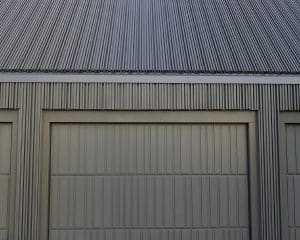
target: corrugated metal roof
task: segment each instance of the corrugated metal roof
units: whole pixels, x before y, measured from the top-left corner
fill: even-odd
[[[291,73],[300,73],[300,4],[298,0],[145,0],[1,0],[0,5],[0,71],[82,71],[86,72],[120,71],[215,72]]]

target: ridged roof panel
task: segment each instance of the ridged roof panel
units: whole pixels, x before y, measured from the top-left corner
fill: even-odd
[[[137,71],[198,72],[241,72],[274,73],[300,73],[300,4],[298,0],[117,0],[1,0],[0,5],[0,71],[96,71]]]

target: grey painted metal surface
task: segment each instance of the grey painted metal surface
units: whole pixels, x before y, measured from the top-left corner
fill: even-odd
[[[287,172],[288,176],[288,182],[287,186],[288,192],[288,213],[289,217],[288,222],[290,239],[295,239],[300,238],[300,165],[300,133],[300,124],[296,125],[296,124],[293,125],[291,124],[286,126],[286,132],[287,137],[286,141],[288,170]]]
[[[43,147],[41,143],[43,110],[76,110],[80,111],[89,110],[151,110],[155,111],[162,110],[215,110],[219,111],[238,110],[252,110],[257,112],[257,133],[258,149],[257,153],[259,178],[259,203],[261,224],[259,233],[262,240],[279,240],[281,236],[281,227],[279,183],[278,169],[279,157],[278,117],[281,111],[300,111],[300,85],[267,85],[245,84],[187,84],[105,83],[2,83],[0,85],[0,109],[15,109],[18,113],[18,140],[17,149],[15,222],[12,228],[16,239],[21,240],[29,239],[38,240],[39,226],[39,205],[41,154]],[[156,231],[149,233],[154,240]],[[207,232],[201,232],[198,236],[202,236]],[[195,234],[188,231],[183,234]]]
[[[152,112],[123,112],[78,112],[70,111],[68,112],[45,112],[43,128],[42,187],[41,229],[43,230],[40,239],[47,239],[48,229],[48,218],[50,222],[50,237],[79,237],[85,234],[90,237],[101,232],[111,234],[113,239],[122,232],[136,236],[136,229],[147,238],[147,232],[155,230],[159,236],[165,230],[180,237],[182,231],[191,240],[191,231],[204,232],[210,236],[219,238],[221,232],[237,237],[249,238],[248,228],[249,224],[248,211],[251,215],[251,227],[252,239],[258,239],[257,198],[257,179],[254,128],[254,114],[250,112],[170,112],[166,111]],[[248,170],[252,174],[249,179],[251,190],[248,194]],[[232,138],[231,144],[225,145],[226,138]],[[48,188],[49,181],[51,192],[49,197]],[[48,208],[50,207],[50,219],[48,217]],[[49,172],[53,174],[49,180]],[[191,140],[195,145],[192,149]],[[203,144],[199,147],[200,139]],[[50,206],[48,202],[50,196]]]
[[[295,0],[242,0],[221,1],[201,0],[64,0],[34,0],[20,1],[6,0],[0,2],[0,70],[7,71],[114,71],[221,72],[288,73],[300,73],[300,37],[299,2]]]
[[[11,152],[11,124],[0,123],[0,179],[0,239],[7,239],[8,233],[8,228],[9,210],[8,212],[9,204],[9,188],[10,190],[9,184],[11,169],[10,170]]]
[[[3,240],[14,239],[14,227],[15,199],[15,170],[16,157],[15,153],[16,145],[16,113],[9,111],[1,111],[0,114],[0,239]]]
[[[280,127],[281,131],[280,142],[280,149],[281,154],[280,158],[281,182],[282,213],[282,239],[290,239],[292,240],[300,238],[300,191],[299,193],[300,185],[300,173],[299,169],[300,163],[300,154],[299,150],[300,144],[300,113],[292,113],[282,113],[280,117]]]
[[[180,235],[187,229],[192,229],[196,232],[206,230],[207,234],[213,236],[223,231],[234,236],[244,236],[240,239],[249,239],[249,211],[248,178],[247,133],[246,125],[240,124],[119,124],[82,124],[53,124],[51,130],[50,217],[49,221],[50,235],[49,239],[59,239],[78,238],[85,233],[87,239],[96,234],[102,232],[111,236],[129,234],[144,240],[149,230],[155,230],[159,235],[167,231],[171,234]],[[184,239],[192,239],[189,232]],[[165,236],[160,239],[170,239]],[[107,235],[104,239],[110,239]]]
[[[151,74],[123,74],[85,73],[77,74],[67,73],[11,73],[13,72],[6,73],[0,72],[0,82],[33,82],[48,83],[53,82],[60,83],[58,82],[65,83],[67,82],[72,83],[76,82],[83,83],[98,83],[96,82],[105,83],[225,83],[248,84],[300,84],[300,75],[274,75],[270,74],[266,75],[242,74],[161,74],[157,73]]]

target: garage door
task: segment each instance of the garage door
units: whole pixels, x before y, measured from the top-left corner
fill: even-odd
[[[70,123],[70,119],[64,118],[64,123],[53,120],[49,132],[50,137],[49,162],[49,181],[48,210],[48,237],[52,240],[88,239],[93,240],[130,240],[134,239],[157,240],[191,240],[195,239],[214,240],[250,240],[249,205],[249,138],[248,125],[244,123],[161,123],[142,122],[138,123],[123,122],[108,123]]]
[[[288,223],[288,232],[289,238],[287,239],[293,240],[300,239],[300,124],[286,124],[286,154],[287,168],[286,175],[287,181],[285,186],[283,187],[287,189],[287,194],[284,198],[285,200],[287,196],[287,202]]]

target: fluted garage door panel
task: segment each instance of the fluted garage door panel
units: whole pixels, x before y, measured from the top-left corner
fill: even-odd
[[[288,202],[288,224],[290,240],[300,239],[300,124],[286,124],[286,138],[287,160],[287,186],[288,196],[287,194],[288,199],[287,204]]]
[[[10,168],[12,134],[11,135],[12,129],[12,125],[8,123],[0,123],[0,240],[4,240],[8,239],[8,220],[9,210],[8,212],[9,204],[9,192],[10,187],[9,186],[11,167]]]
[[[178,239],[244,240],[249,239],[248,193],[247,124],[137,124],[122,123],[106,124],[56,123],[51,126],[50,202],[49,235],[51,240],[92,239],[115,240],[134,239],[169,240]]]

